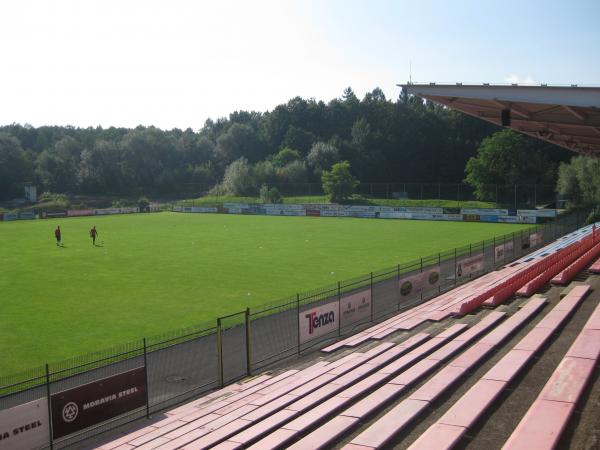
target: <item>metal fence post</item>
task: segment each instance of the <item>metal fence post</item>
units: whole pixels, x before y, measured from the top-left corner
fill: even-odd
[[[298,292],[296,296],[297,310],[297,336],[298,350],[297,352],[299,356],[300,354],[300,304],[300,299],[299,294]]]
[[[223,366],[222,343],[222,329],[221,318],[217,318],[217,322],[217,367],[218,385],[222,388],[224,384],[223,373]]]
[[[458,280],[457,279],[457,271],[456,273],[457,265],[457,250],[455,247],[454,252],[454,284],[456,285]]]
[[[371,316],[370,321],[373,322],[374,310],[374,304],[373,285],[373,272],[371,272],[370,275],[370,286],[371,306]]]
[[[147,344],[145,336],[143,339],[143,344],[144,368],[144,372],[146,387],[146,418],[148,419],[150,418],[149,395],[148,371],[147,366],[148,368],[147,361]]]
[[[250,323],[250,309],[251,308],[247,307],[245,313],[246,336],[246,347],[247,369],[247,375],[251,377],[251,345],[250,338],[251,340]]]
[[[54,449],[53,442],[53,432],[52,415],[51,402],[50,381],[50,377],[49,366],[46,362],[45,368],[46,374],[46,391],[47,399],[48,415],[49,431],[50,449],[52,450]]]
[[[341,316],[340,318],[341,310],[341,290],[340,281],[338,281],[337,286],[338,306],[338,315],[339,319],[338,326],[338,337],[341,336]]]

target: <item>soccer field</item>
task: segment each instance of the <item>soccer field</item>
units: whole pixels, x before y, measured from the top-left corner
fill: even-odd
[[[0,222],[0,376],[31,367],[104,348],[115,344],[188,326],[307,290],[477,241],[517,231],[528,226],[502,224],[330,218],[158,213],[143,215],[110,216],[11,222]],[[88,231],[94,225],[98,228],[100,246],[93,247]],[[55,246],[53,230],[61,225],[64,247]]]

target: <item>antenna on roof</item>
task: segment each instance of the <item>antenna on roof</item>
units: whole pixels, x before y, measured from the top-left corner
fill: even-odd
[[[409,60],[409,84],[412,84],[412,62],[413,61]]]

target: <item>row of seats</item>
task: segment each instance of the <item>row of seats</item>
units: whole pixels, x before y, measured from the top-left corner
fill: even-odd
[[[511,349],[458,400],[451,407],[446,413],[442,416],[427,430],[420,437],[409,449],[414,450],[420,450],[436,448],[441,450],[450,449],[461,439],[463,435],[477,423],[478,419],[486,413],[503,391],[507,389],[509,385],[543,347],[554,333],[561,327],[589,291],[589,286],[577,286],[560,302],[525,336]]]
[[[600,304],[589,319],[551,376],[534,402],[503,447],[503,450],[550,450],[555,448],[563,432],[567,425],[600,357]]]

